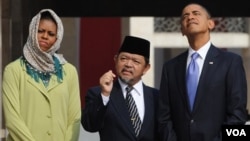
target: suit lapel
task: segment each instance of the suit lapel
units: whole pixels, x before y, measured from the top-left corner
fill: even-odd
[[[39,83],[34,80],[34,79],[30,77],[28,78],[28,82],[35,87],[40,90],[43,94],[44,95],[47,97],[49,96],[47,95],[48,91],[49,91],[55,87],[61,84],[62,83],[58,83],[57,80],[57,79],[53,74],[52,76],[49,83],[48,88],[45,87],[42,81],[43,80],[38,80],[42,82],[39,82]]]
[[[49,97],[47,95],[47,91],[43,83],[44,82],[37,82],[31,77],[29,77],[27,81],[32,85],[38,89],[40,92],[41,90],[41,92],[44,96]],[[41,81],[40,79],[39,81]]]
[[[49,83],[48,87],[48,91],[49,91],[54,88],[63,83],[65,82],[58,82],[57,77],[54,75],[52,75],[52,76]]]
[[[111,94],[110,100],[113,107],[114,107],[115,113],[119,113],[117,114],[120,115],[120,119],[122,120],[121,123],[125,123],[124,126],[126,126],[131,133],[131,134],[135,135],[134,130],[131,124],[130,118],[127,107],[125,101],[120,85],[118,81],[116,81],[113,86],[113,88]]]
[[[176,77],[177,84],[179,87],[180,95],[182,98],[183,103],[184,103],[188,106],[186,106],[188,111],[190,111],[188,99],[186,87],[186,68],[187,62],[188,50],[182,54],[179,58],[178,62],[174,69],[176,69],[173,71],[177,72],[174,74],[176,74],[175,79]]]
[[[139,137],[145,135],[143,134],[147,134],[147,130],[149,127],[152,121],[154,121],[154,116],[157,116],[154,113],[154,98],[152,93],[148,93],[150,92],[149,88],[144,85],[143,86],[144,97],[145,111],[144,118],[142,124],[141,130],[139,136]]]

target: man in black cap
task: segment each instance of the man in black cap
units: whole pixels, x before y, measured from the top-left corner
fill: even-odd
[[[82,115],[82,125],[85,130],[91,132],[99,132],[100,138],[101,141],[157,141],[157,134],[156,136],[157,128],[156,113],[158,102],[158,90],[154,88],[145,85],[142,80],[142,76],[150,69],[149,59],[150,55],[150,41],[141,38],[130,36],[126,36],[117,54],[114,58],[115,63],[116,75],[110,70],[102,75],[99,82],[100,86],[93,87],[88,90],[85,100],[86,105]],[[126,90],[129,86],[130,90]]]

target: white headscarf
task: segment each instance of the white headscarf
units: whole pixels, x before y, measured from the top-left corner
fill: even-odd
[[[25,58],[33,67],[39,71],[44,72],[51,72],[55,71],[53,57],[52,59],[53,54],[56,58],[57,57],[61,64],[67,63],[66,62],[66,61],[61,54],[56,54],[56,52],[60,47],[61,42],[63,38],[63,34],[64,30],[63,25],[61,20],[53,10],[49,9],[42,9],[37,15],[33,17],[31,22],[29,26],[29,36],[28,36],[26,44],[24,46],[23,50],[23,54]],[[56,22],[57,26],[57,40],[49,50],[45,52],[40,49],[38,42],[37,36],[39,24],[40,23],[41,13],[46,12],[46,11],[50,13]]]

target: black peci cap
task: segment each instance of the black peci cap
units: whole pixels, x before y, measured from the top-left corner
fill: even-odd
[[[119,54],[121,52],[127,52],[129,53],[141,55],[149,59],[150,55],[150,42],[148,40],[137,37],[131,36],[126,36],[119,50]]]

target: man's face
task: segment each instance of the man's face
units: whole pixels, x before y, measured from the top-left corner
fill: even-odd
[[[138,82],[141,78],[147,71],[150,67],[150,65],[148,64],[146,64],[144,56],[136,54],[132,54],[127,52],[121,52],[119,55],[114,57],[115,62],[116,72],[119,77],[124,82],[132,85]]]
[[[181,19],[181,30],[183,35],[188,35],[186,36],[192,35],[196,35],[200,33],[202,34],[205,33],[209,32],[213,27],[213,21],[210,17],[205,9],[200,6],[196,4],[190,4],[183,9]]]

